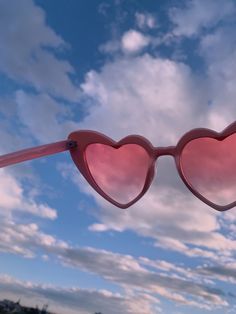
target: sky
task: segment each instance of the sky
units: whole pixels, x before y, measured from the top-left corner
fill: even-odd
[[[236,2],[232,0],[148,0],[144,1],[110,0],[59,0],[0,0],[0,153],[4,154],[30,147],[64,140],[75,130],[91,130],[98,131],[117,141],[131,134],[143,135],[155,146],[176,145],[181,136],[193,128],[205,127],[220,132],[235,120],[236,78]],[[137,203],[124,210],[109,203],[93,190],[74,165],[68,152],[58,154],[0,169],[0,299],[7,298],[31,306],[48,304],[50,311],[61,314],[93,314],[98,311],[104,314],[162,314],[236,313],[236,208],[220,213],[203,203],[189,191],[179,177],[172,157],[159,157],[156,166],[156,175],[149,190]]]

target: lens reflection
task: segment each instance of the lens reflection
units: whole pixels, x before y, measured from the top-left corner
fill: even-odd
[[[128,144],[124,145],[119,148],[114,148],[108,145],[96,143],[88,145],[85,152],[87,164],[91,174],[98,186],[112,199],[121,204],[127,204],[138,196],[143,189],[150,163],[150,157],[144,148],[136,144]]]
[[[193,140],[185,146],[182,152],[180,160],[182,170],[185,177],[188,182],[194,189],[211,202],[221,206],[230,204],[236,200],[236,134],[234,134],[221,141],[211,138],[206,137]]]

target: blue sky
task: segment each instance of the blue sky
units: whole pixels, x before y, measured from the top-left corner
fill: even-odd
[[[142,134],[156,146],[175,145],[183,134],[193,128],[205,127],[220,131],[235,120],[236,45],[235,41],[236,23],[236,3],[232,0],[150,1],[84,1],[0,0],[0,118],[1,154],[66,139],[70,132],[80,129],[98,130],[117,141],[130,134]],[[59,154],[1,169],[0,184],[0,297],[13,299],[29,305],[49,303],[51,311],[70,314],[92,314],[96,311],[106,314],[198,313],[236,313],[235,285],[236,281],[236,212],[234,208],[225,213],[218,213],[193,196],[178,177],[173,160],[167,156],[157,161],[157,175],[151,187],[141,200],[126,210],[119,209],[103,199],[91,188],[73,165],[69,152]]]

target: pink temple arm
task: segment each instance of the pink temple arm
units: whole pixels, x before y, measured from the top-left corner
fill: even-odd
[[[27,160],[31,160],[37,158],[54,154],[68,150],[71,148],[76,146],[76,142],[69,140],[66,140],[62,141],[49,144],[26,149],[12,153],[0,156],[0,168],[10,165],[22,162]]]

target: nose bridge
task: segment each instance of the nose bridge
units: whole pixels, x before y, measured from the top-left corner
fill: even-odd
[[[166,147],[155,147],[155,154],[157,159],[160,156],[168,155],[173,156],[175,155],[175,151],[176,147],[174,146],[170,146]]]

